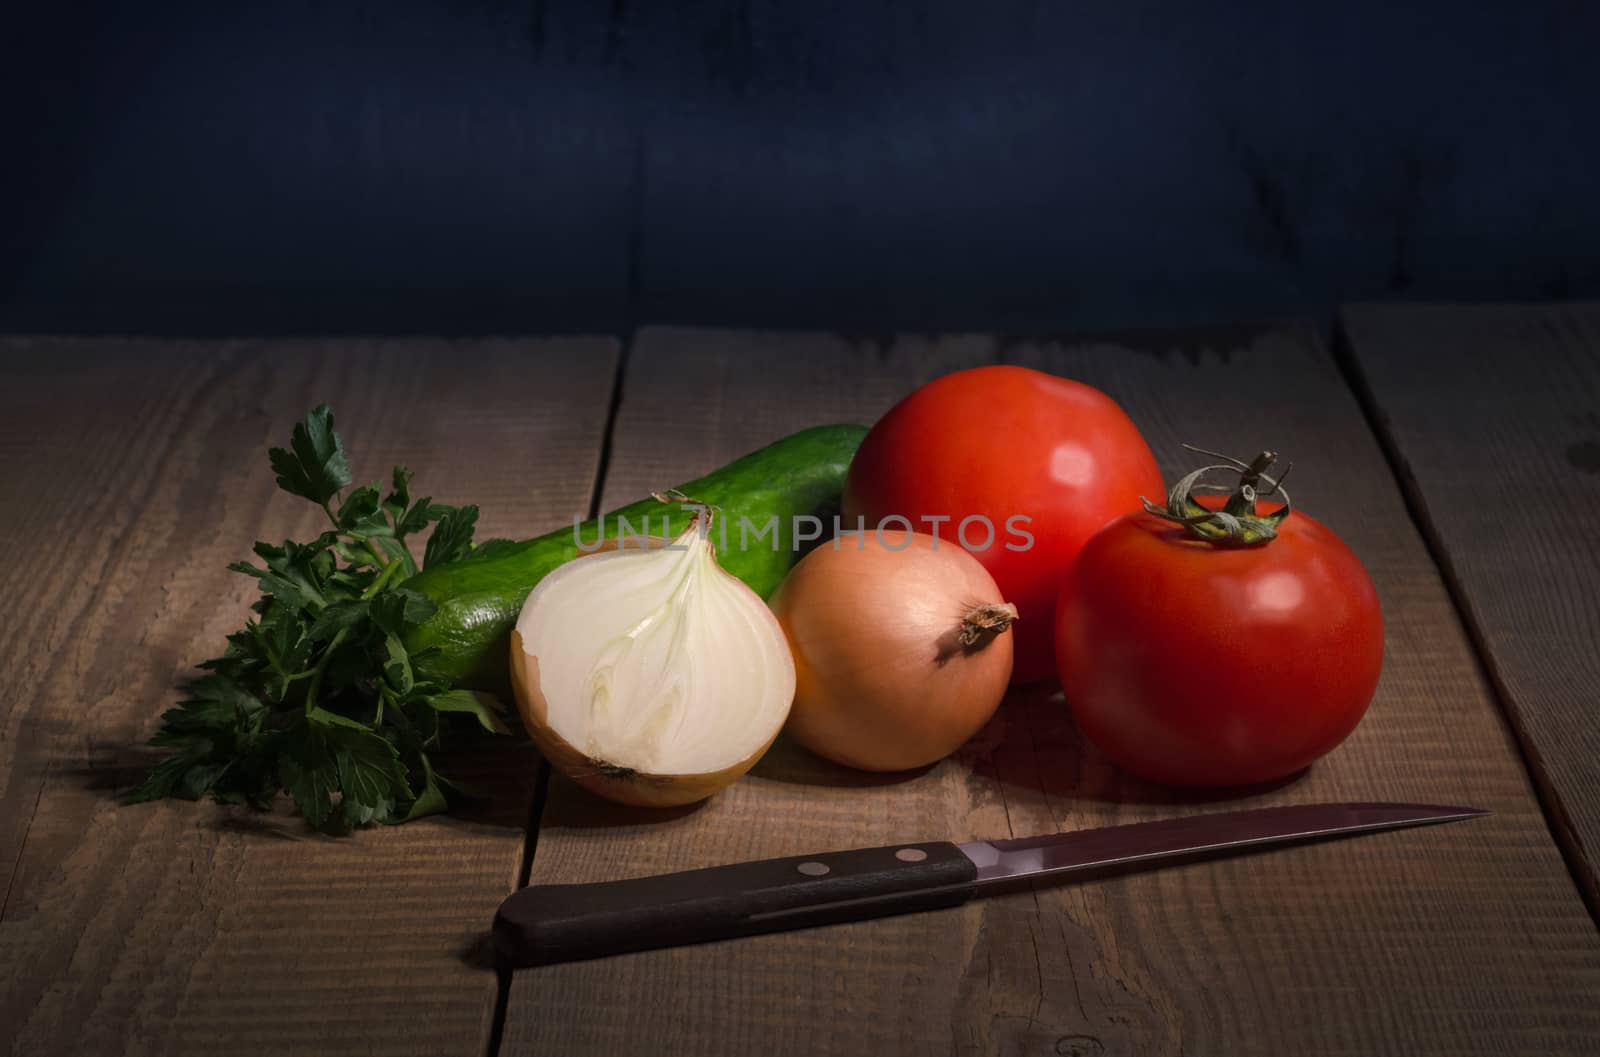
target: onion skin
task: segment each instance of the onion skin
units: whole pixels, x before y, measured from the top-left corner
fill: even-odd
[[[718,772],[684,775],[658,775],[607,766],[603,761],[593,760],[555,732],[547,723],[547,702],[539,687],[538,660],[525,651],[520,631],[512,630],[510,666],[514,695],[525,727],[535,745],[551,766],[590,792],[614,802],[634,806],[658,808],[680,806],[704,800],[728,786],[752,768],[769,749],[777,734],[751,756]]]
[[[1007,609],[989,572],[954,541],[914,532],[903,550],[906,531],[884,531],[883,545],[869,532],[862,548],[849,536],[818,548],[799,563],[771,602],[789,640],[796,664],[796,695],[786,729],[794,740],[819,756],[865,771],[899,771],[925,766],[951,754],[984,726],[999,706],[1011,677],[1013,642],[1008,626],[982,636],[969,648],[957,643],[965,615],[981,604]]]

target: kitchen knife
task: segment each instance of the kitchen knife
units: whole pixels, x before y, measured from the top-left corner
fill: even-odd
[[[510,967],[532,966],[958,905],[987,890],[1031,880],[1143,867],[1270,844],[1310,840],[1476,817],[1488,812],[1471,808],[1389,803],[1331,803],[1280,807],[1202,815],[1027,838],[988,841],[915,843],[749,862],[613,882],[528,886],[504,900],[494,922],[495,949]]]

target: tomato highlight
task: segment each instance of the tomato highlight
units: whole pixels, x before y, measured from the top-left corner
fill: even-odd
[[[1158,465],[1134,423],[1110,397],[1090,386],[1019,366],[988,366],[952,373],[924,385],[891,409],[868,433],[851,464],[844,489],[843,512],[846,525],[864,522],[868,530],[888,520],[892,526],[959,539],[994,579],[1004,597],[1018,607],[1013,682],[1021,683],[1047,678],[1054,673],[1052,625],[1059,587],[1086,542],[1108,521],[1139,506],[1140,494],[1157,494],[1162,486]]]

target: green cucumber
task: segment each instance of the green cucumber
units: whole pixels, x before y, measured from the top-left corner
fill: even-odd
[[[504,692],[508,684],[508,639],[528,595],[547,573],[580,555],[578,540],[591,550],[599,538],[616,539],[622,518],[636,531],[670,538],[682,533],[695,512],[683,505],[647,498],[582,525],[576,532],[570,525],[529,541],[486,544],[467,557],[422,571],[405,585],[428,596],[438,608],[432,619],[409,633],[405,645],[413,655],[430,647],[438,649],[424,660],[428,674],[463,686]],[[801,555],[795,544],[795,518],[808,515],[821,519],[825,535],[831,532],[848,466],[867,429],[856,425],[830,425],[804,430],[737,460],[707,476],[678,486],[681,494],[717,509],[711,532],[722,567],[767,598]]]

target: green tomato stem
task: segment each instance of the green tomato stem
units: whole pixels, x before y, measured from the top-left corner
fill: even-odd
[[[1265,472],[1276,462],[1277,454],[1263,450],[1249,464],[1222,454],[1184,445],[1186,450],[1225,461],[1198,468],[1185,476],[1169,491],[1165,507],[1159,506],[1141,496],[1145,511],[1164,520],[1183,526],[1192,537],[1226,549],[1262,546],[1276,538],[1278,529],[1291,512],[1290,497],[1281,486],[1289,471],[1275,479]],[[1204,474],[1217,470],[1237,472],[1239,479],[1221,510],[1213,510],[1199,503],[1193,495],[1198,490],[1217,493],[1229,491],[1221,486],[1199,483]],[[1257,499],[1275,495],[1282,498],[1282,506],[1268,515],[1258,514]],[[1265,492],[1257,490],[1263,481],[1269,486]]]

